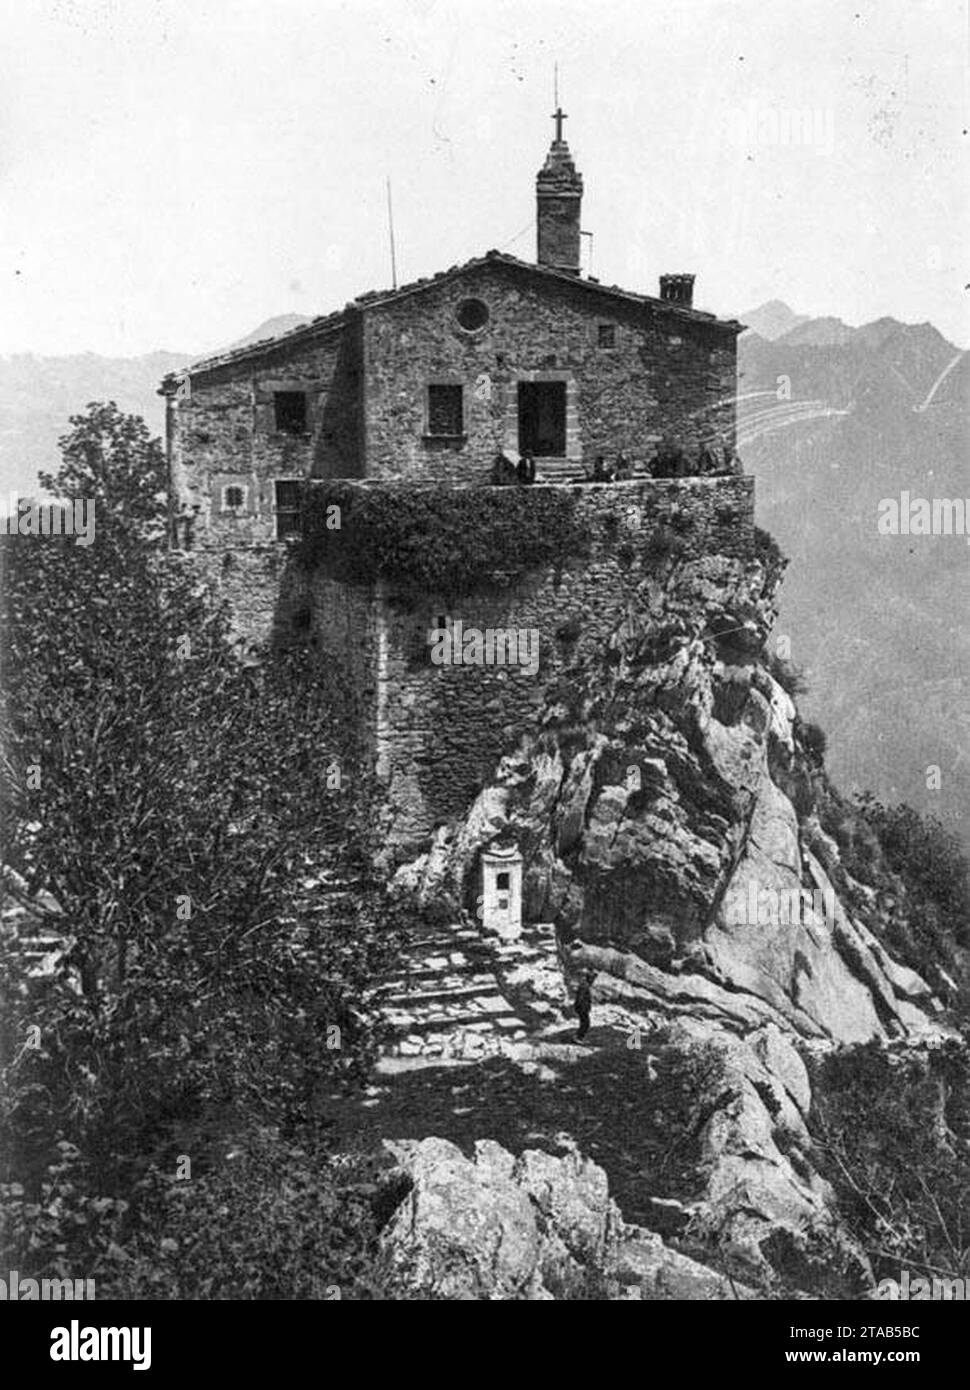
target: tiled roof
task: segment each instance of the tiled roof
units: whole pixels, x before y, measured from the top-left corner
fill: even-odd
[[[342,329],[350,313],[391,302],[416,294],[485,265],[503,265],[547,280],[551,280],[601,296],[617,298],[632,304],[645,306],[674,318],[707,325],[728,332],[740,332],[743,326],[736,320],[722,320],[712,314],[666,300],[626,290],[617,285],[605,285],[596,280],[573,275],[567,272],[529,262],[496,250],[490,252],[431,276],[422,278],[393,290],[372,291],[361,294],[339,311],[315,318],[308,323],[279,335],[197,361],[186,370],[190,375],[262,355],[284,346]]]
[[[308,323],[271,337],[195,361],[185,369],[185,374],[190,375],[206,371],[253,356],[259,356],[276,349],[281,345],[343,328],[348,311],[352,306],[348,305],[345,309],[314,318]]]

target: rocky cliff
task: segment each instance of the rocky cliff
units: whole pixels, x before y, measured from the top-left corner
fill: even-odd
[[[704,1127],[705,1189],[687,1205],[692,1228],[755,1267],[784,1247],[803,1250],[818,1237],[851,1262],[854,1253],[840,1237],[825,1184],[812,1166],[806,1122],[811,1096],[807,1059],[812,1051],[867,1039],[939,1039],[942,1006],[925,980],[891,955],[882,939],[874,889],[854,880],[818,821],[817,790],[824,777],[816,744],[770,667],[765,651],[784,562],[764,534],[750,558],[670,556],[643,575],[628,613],[604,647],[569,672],[540,727],[522,738],[461,822],[441,829],[428,856],[403,870],[398,879],[425,899],[471,907],[481,847],[496,840],[514,840],[524,853],[526,918],[557,923],[559,980],[538,971],[531,987],[559,1004],[582,970],[595,969],[594,1017],[626,1034],[630,1047],[659,1028],[681,1042],[716,1045],[725,1060],[727,1083]]]
[[[659,1235],[626,1222],[610,1196],[606,1172],[572,1148],[560,1156],[529,1148],[516,1157],[491,1140],[478,1140],[470,1157],[449,1141],[430,1137],[422,1141],[399,1141],[386,1144],[394,1166],[383,1180],[402,1196],[381,1236],[381,1249],[390,1270],[406,1288],[425,1299],[543,1301],[588,1298],[611,1301],[748,1299],[757,1295],[742,1283],[719,1274],[668,1247]]]

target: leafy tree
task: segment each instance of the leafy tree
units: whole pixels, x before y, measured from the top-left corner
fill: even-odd
[[[291,1046],[302,1013],[346,1024],[346,999],[363,989],[370,971],[368,935],[349,932],[332,987],[335,942],[310,929],[296,884],[339,832],[352,794],[353,775],[333,741],[338,694],[314,681],[296,658],[248,668],[232,652],[226,612],[216,607],[190,568],[158,561],[110,525],[89,549],[15,540],[3,600],[10,670],[6,699],[5,858],[36,894],[49,894],[58,906],[87,1017],[107,1028],[128,1070],[145,1060],[170,1077],[184,1078],[184,1069],[164,1070],[178,1056],[211,1087],[239,1091],[248,1077],[228,1043],[258,1040],[272,1055]]]
[[[109,405],[75,418],[57,488],[102,487],[105,503],[93,545],[81,548],[62,538],[0,537],[5,682],[0,718],[3,751],[1,825],[7,888],[19,899],[30,931],[43,923],[66,948],[46,986],[31,978],[18,934],[0,933],[0,1058],[5,1085],[0,1117],[13,1137],[8,1156],[21,1184],[36,1197],[71,1145],[79,1177],[70,1183],[84,1224],[87,1201],[125,1193],[144,1165],[186,1149],[205,1162],[204,1129],[267,1124],[289,1131],[313,1121],[322,1094],[361,1081],[379,1040],[367,999],[374,977],[388,962],[398,939],[366,895],[337,912],[319,882],[323,866],[342,865],[368,815],[368,786],[356,759],[349,698],[336,680],[313,671],[300,654],[244,664],[231,641],[229,616],[189,560],[160,550],[149,473],[157,461],[157,442]],[[39,1028],[39,1045],[25,1049],[26,1028]]]
[[[143,537],[157,540],[164,534],[168,486],[167,462],[160,440],[152,436],[142,418],[121,412],[114,401],[90,403],[86,414],[69,417],[73,430],[59,440],[63,463],[56,473],[39,473],[41,484],[59,499],[87,499],[94,502],[96,520],[108,514],[124,520]]]

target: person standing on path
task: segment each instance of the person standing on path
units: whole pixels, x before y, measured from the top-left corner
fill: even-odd
[[[595,971],[589,970],[583,975],[574,997],[574,1005],[579,1021],[579,1025],[576,1035],[577,1042],[582,1042],[590,1029],[590,1018],[592,1003],[592,985],[595,978]]]

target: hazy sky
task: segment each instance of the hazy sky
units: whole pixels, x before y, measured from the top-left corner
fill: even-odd
[[[593,233],[593,274],[653,294],[661,271],[694,271],[700,307],[736,313],[777,295],[800,311],[863,322],[888,313],[911,323],[929,319],[960,346],[970,345],[967,126],[968,6],[957,0],[458,0],[0,0],[0,351],[137,353],[161,347],[196,352],[232,341],[272,314],[326,312],[362,291],[390,284],[384,179],[392,178],[400,278],[413,280],[496,246],[534,260],[534,178],[552,135],[552,63],[558,59],[567,136],[586,182],[582,225]]]

